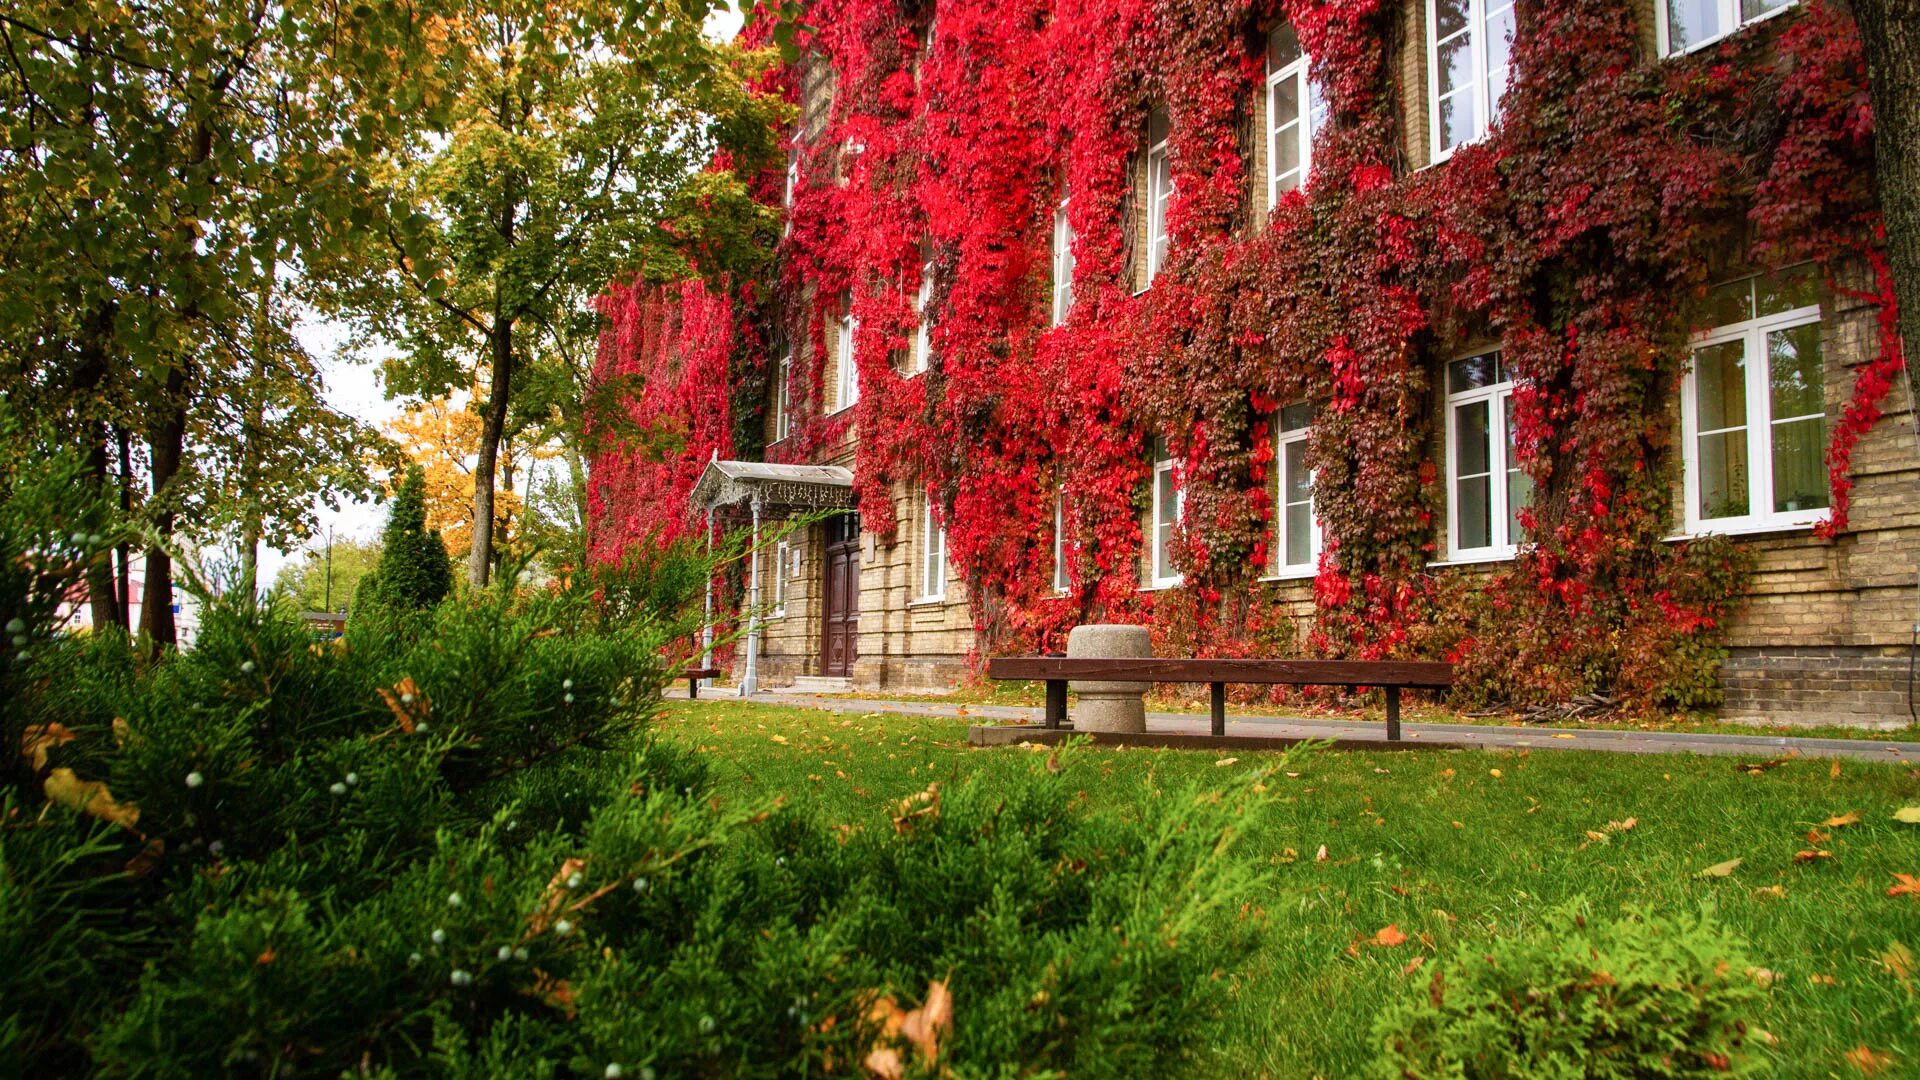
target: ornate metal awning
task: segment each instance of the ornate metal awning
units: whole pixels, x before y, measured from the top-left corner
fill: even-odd
[[[839,466],[713,460],[706,467],[689,496],[693,505],[707,511],[739,506],[757,506],[761,514],[775,516],[790,513],[854,508],[851,471]]]

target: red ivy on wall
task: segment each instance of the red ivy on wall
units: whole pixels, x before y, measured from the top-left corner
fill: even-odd
[[[650,374],[634,416],[689,429],[683,448],[657,463],[611,454],[596,464],[597,552],[667,528],[679,491],[732,423],[746,429],[763,414],[770,357],[728,339],[727,318],[754,342],[780,328],[796,344],[796,433],[769,455],[811,461],[859,425],[856,483],[867,529],[890,535],[896,484],[932,494],[987,651],[1057,646],[1064,628],[1090,619],[1152,621],[1169,648],[1211,653],[1309,650],[1367,657],[1445,655],[1464,664],[1475,697],[1519,701],[1611,689],[1643,708],[1711,705],[1721,642],[1744,562],[1726,543],[1668,544],[1677,453],[1670,410],[1685,365],[1690,316],[1718,252],[1748,244],[1760,264],[1820,261],[1837,290],[1869,268],[1881,345],[1832,430],[1833,531],[1846,527],[1848,454],[1875,418],[1900,363],[1870,190],[1871,124],[1858,36],[1844,12],[1818,0],[1694,55],[1650,64],[1639,49],[1652,6],[1608,0],[1520,0],[1513,78],[1495,131],[1434,169],[1406,168],[1401,83],[1386,44],[1398,38],[1398,0],[948,0],[937,7],[889,0],[816,0],[807,46],[834,74],[833,105],[820,138],[796,143],[801,175],[775,286],[734,307],[696,291],[645,299],[616,291],[603,365]],[[1523,386],[1515,395],[1518,454],[1538,493],[1524,521],[1533,543],[1489,578],[1436,576],[1435,363],[1474,343],[1496,344]],[[1264,27],[1283,17],[1296,29],[1330,109],[1314,147],[1312,183],[1255,220],[1248,115],[1262,82]],[[1299,399],[1319,403],[1309,452],[1325,542],[1308,634],[1261,584],[1273,525],[1273,412]],[[1145,201],[1132,182],[1150,108],[1170,116],[1172,253],[1148,292],[1133,294],[1131,226]],[[1186,585],[1150,594],[1136,588],[1152,437],[1168,438],[1187,494],[1177,550]],[[861,398],[849,412],[825,414],[826,332],[844,296],[857,316]],[[1066,198],[1075,243],[1074,306],[1064,325],[1050,328],[1049,242],[1054,209]],[[908,371],[924,266],[931,268],[932,369]],[[1051,580],[1055,494],[1065,490],[1072,589],[1056,597]],[[804,324],[784,328],[775,295],[814,297]],[[796,71],[784,68],[768,89],[796,96]],[[761,196],[778,201],[784,177],[760,177]]]

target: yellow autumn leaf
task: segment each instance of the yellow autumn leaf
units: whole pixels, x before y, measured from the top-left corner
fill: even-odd
[[[140,811],[135,805],[116,802],[104,782],[80,780],[72,769],[63,767],[52,770],[44,782],[43,790],[50,800],[131,830],[135,829]]]
[[[1215,767],[1226,767],[1231,766],[1237,763],[1238,757],[1227,757],[1216,760]]]
[[[1897,809],[1892,816],[1893,820],[1903,823],[1912,824],[1920,824],[1920,806],[1910,806]]]
[[[1844,814],[1830,817],[1821,824],[1828,827],[1843,827],[1857,824],[1862,820],[1858,811],[1850,811]]]
[[[1743,858],[1735,858],[1708,867],[1700,871],[1698,876],[1705,878],[1724,878],[1730,876],[1743,862]]]

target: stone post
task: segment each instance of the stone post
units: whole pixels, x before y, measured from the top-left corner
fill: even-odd
[[[1075,681],[1071,686],[1079,697],[1071,718],[1075,731],[1142,733],[1146,730],[1144,696],[1152,684],[1143,682]],[[1152,656],[1149,631],[1145,626],[1096,624],[1074,627],[1068,635],[1067,656],[1071,659],[1146,659]]]

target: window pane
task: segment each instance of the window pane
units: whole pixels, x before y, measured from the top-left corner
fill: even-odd
[[[1457,531],[1454,545],[1456,549],[1465,550],[1491,546],[1490,477],[1483,475],[1478,477],[1460,480],[1456,486],[1456,515]]]
[[[1741,19],[1743,23],[1760,17],[1772,11],[1788,6],[1796,0],[1741,0]]]
[[[1285,507],[1285,565],[1294,567],[1311,564],[1311,507],[1303,503]]]
[[[1441,150],[1450,149],[1471,140],[1475,134],[1474,106],[1470,93],[1465,91],[1440,101],[1438,130]]]
[[[1717,286],[1709,290],[1706,299],[1707,327],[1725,326],[1753,319],[1753,279],[1743,279]]]
[[[1311,403],[1301,402],[1283,408],[1280,414],[1280,431],[1287,432],[1301,430],[1309,426],[1313,417],[1313,407]]]
[[[1437,73],[1439,93],[1444,96],[1472,85],[1472,59],[1471,38],[1465,34],[1437,46]]]
[[[1304,503],[1311,499],[1311,475],[1306,463],[1306,444],[1304,440],[1297,440],[1284,446],[1283,481],[1283,499],[1287,504]]]
[[[1297,36],[1290,26],[1284,22],[1273,28],[1268,37],[1268,60],[1270,72],[1277,72],[1301,57],[1302,52]]]
[[[1828,479],[1823,465],[1826,436],[1824,417],[1816,417],[1774,424],[1772,430],[1772,463],[1775,512],[1789,512],[1825,508],[1829,501]]]
[[[1742,428],[1736,430],[1700,436],[1698,453],[1700,474],[1698,511],[1701,519],[1710,519],[1746,516],[1749,510],[1746,432]]]
[[[1149,116],[1149,147],[1167,140],[1170,130],[1170,124],[1167,114],[1162,110],[1155,109]]]
[[[1818,305],[1817,291],[1818,279],[1813,264],[1805,264],[1755,279],[1754,283],[1759,315],[1765,316]]]
[[[1501,381],[1497,353],[1490,353],[1451,362],[1448,368],[1448,393],[1455,394],[1492,385]]]
[[[1436,22],[1435,29],[1435,40],[1442,40],[1465,29],[1467,25],[1470,7],[1469,0],[1435,0],[1434,9]]]
[[[1506,481],[1507,485],[1508,514],[1506,543],[1516,545],[1525,539],[1526,532],[1521,523],[1521,512],[1530,506],[1533,487],[1531,478],[1522,471],[1515,469],[1508,472]]]
[[[1819,323],[1767,334],[1771,414],[1772,419],[1781,420],[1824,413],[1824,380]]]
[[[1176,518],[1176,503],[1173,488],[1173,479],[1171,469],[1162,469],[1156,473],[1155,506],[1156,523],[1163,528],[1172,524]]]
[[[1484,474],[1490,471],[1489,431],[1489,402],[1481,401],[1455,407],[1455,474],[1461,476]]]
[[[1744,428],[1747,420],[1744,342],[1732,341],[1697,349],[1694,354],[1697,429],[1708,432],[1729,428]]]
[[[1506,68],[1509,64],[1512,40],[1515,32],[1515,16],[1510,4],[1505,9],[1495,13],[1490,12],[1487,22],[1487,66],[1489,70]],[[1489,95],[1496,101],[1498,95]]]
[[[1680,52],[1717,36],[1722,32],[1719,22],[1719,0],[1668,0],[1668,32],[1669,52]]]

